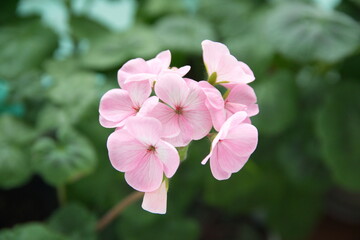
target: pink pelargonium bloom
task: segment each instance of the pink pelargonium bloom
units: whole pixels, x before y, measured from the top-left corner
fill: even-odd
[[[140,82],[134,82],[126,85],[126,89],[114,89],[110,90],[104,94],[100,101],[99,109],[100,117],[100,124],[104,127],[110,128],[117,127],[122,127],[124,124],[126,119],[132,116],[144,116],[153,109],[153,108],[158,102],[158,98],[154,96],[149,98],[151,93],[151,89],[147,82],[142,81]]]
[[[130,60],[121,67],[118,72],[118,82],[121,88],[125,88],[125,85],[130,82],[147,80],[150,86],[153,86],[153,83],[161,73],[168,72],[173,72],[183,76],[190,70],[190,66],[186,66],[179,68],[170,68],[171,56],[171,52],[168,50],[161,52],[154,58],[147,61],[143,60],[145,59],[138,58]]]
[[[200,81],[199,84],[205,94],[207,98],[205,103],[211,115],[213,125],[216,131],[220,131],[221,128],[225,121],[235,113],[240,111],[244,111],[247,113],[247,117],[246,121],[250,122],[249,117],[256,115],[259,111],[258,106],[256,103],[257,99],[254,91],[249,85],[245,84],[238,84],[233,88],[228,90],[229,92],[225,100],[218,89],[217,89],[209,83],[205,81]]]
[[[208,134],[212,126],[211,117],[209,112],[205,105],[205,95],[195,81],[191,80],[187,80],[187,82],[177,74],[169,73],[160,75],[155,85],[155,93],[164,103],[159,102],[150,115],[160,120],[164,128],[164,139],[176,147],[185,146],[192,140],[197,140],[202,138]]]
[[[223,44],[218,42],[214,42],[209,40],[205,40],[202,42],[203,56],[203,60],[206,67],[209,78],[211,76],[215,77],[216,72],[216,79],[212,79],[213,84],[218,83],[228,83],[232,84],[241,83],[249,83],[255,79],[254,75],[250,68],[244,63],[238,60],[232,55],[230,53],[229,49]]]
[[[167,142],[160,139],[162,132],[162,127],[160,122],[154,118],[146,117],[132,117],[127,120],[124,128],[117,130],[110,135],[107,142],[107,146],[110,160],[114,168],[121,172],[125,172],[125,179],[130,186],[139,191],[146,192],[152,192],[159,188],[163,179],[163,173],[168,178],[172,177],[176,171],[180,163],[178,152],[172,145]]]
[[[158,214],[164,214],[166,213],[167,205],[167,195],[168,181],[164,180],[159,188],[154,191],[150,192],[145,192],[143,199],[142,206],[143,209],[150,212]]]
[[[246,112],[238,112],[231,116],[222,126],[219,133],[214,139],[211,146],[211,150],[209,154],[202,162],[204,165],[210,158],[210,165],[211,171],[214,177],[219,180],[224,180],[230,178],[231,174],[237,172],[242,168],[256,148],[258,139],[258,133],[256,128],[252,125],[244,122],[247,116]]]

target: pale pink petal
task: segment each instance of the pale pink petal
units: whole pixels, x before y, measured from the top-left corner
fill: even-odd
[[[143,104],[140,109],[137,115],[138,116],[149,116],[150,114],[158,103],[159,103],[159,98],[155,96],[151,96],[153,97],[148,98]]]
[[[152,145],[155,146],[159,140],[162,135],[162,127],[160,121],[154,118],[150,117],[142,117],[136,116],[138,117],[132,117],[127,120],[125,126],[129,133],[141,142],[148,146]]]
[[[127,117],[132,116],[136,114],[136,110],[133,108],[133,104],[129,96],[128,92],[122,89],[112,89],[105,93],[102,97],[100,101],[99,111],[101,116],[107,120],[113,122],[120,122],[127,118]]]
[[[182,106],[184,101],[187,97],[189,93],[189,89],[185,81],[179,75],[172,73],[173,74],[167,73],[166,74],[160,75],[155,85],[155,92],[158,97],[163,101],[168,104],[175,109],[178,106]]]
[[[127,84],[133,82],[145,81],[146,80],[148,81],[150,86],[151,86],[152,80],[156,78],[157,76],[156,74],[150,73],[140,73],[138,74],[132,75],[126,78],[126,79],[122,87],[123,88],[125,89]]]
[[[230,178],[231,174],[230,172],[227,172],[223,170],[219,164],[219,158],[221,158],[220,154],[218,152],[217,148],[215,148],[211,156],[210,161],[210,168],[213,175],[217,180],[224,180]]]
[[[209,40],[205,40],[200,44],[202,45],[203,53],[203,58],[209,77],[213,72],[217,72],[217,70],[219,66],[221,60],[224,55],[230,55],[230,53],[227,47],[223,44],[218,42],[214,42]]]
[[[160,52],[155,58],[160,60],[162,63],[162,69],[164,69],[169,68],[171,61],[171,52],[169,50],[165,50],[165,51]]]
[[[246,74],[247,75],[249,76],[249,79],[253,79],[251,81],[255,80],[255,76],[254,76],[253,72],[248,65],[243,62],[239,61],[239,63],[243,70]]]
[[[164,214],[166,213],[167,205],[167,188],[166,183],[167,182],[163,181],[160,187],[154,191],[152,192],[145,192],[142,204],[142,208],[147,211],[158,214]]]
[[[245,164],[247,161],[249,157],[249,155],[244,157],[245,156],[239,156],[236,151],[237,150],[233,149],[233,144],[230,142],[226,142],[226,140],[221,140],[217,145],[217,149],[220,157],[218,159],[219,164],[224,171],[232,173],[238,172]]]
[[[229,94],[226,100],[230,102],[239,103],[249,106],[250,105],[256,103],[257,100],[256,95],[253,89],[249,85],[245,84],[238,84],[237,86],[231,89]]]
[[[163,164],[163,166],[164,172],[167,178],[171,178],[175,173],[179,166],[180,162],[179,155],[175,147],[168,143],[160,140],[156,146],[156,152],[158,157]]]
[[[99,121],[102,126],[106,128],[113,128],[118,127],[119,123],[117,122],[113,122],[106,119],[100,115],[99,117]]]
[[[209,112],[207,108],[204,106],[206,108],[200,108],[196,110],[184,111],[182,115],[183,115],[184,119],[188,122],[188,126],[179,121],[179,126],[182,127],[183,125],[186,126],[186,130],[182,129],[185,133],[185,131],[190,131],[191,129],[190,135],[192,139],[197,140],[201,139],[209,133],[212,127],[212,120]]]
[[[228,102],[228,100],[225,104],[225,108],[227,113],[227,118],[228,118],[235,113],[241,111],[245,111],[247,112],[248,107],[246,105],[238,103],[232,102]]]
[[[159,103],[154,107],[152,112],[147,114],[147,115],[155,118],[159,120],[161,123],[163,127],[163,137],[167,137],[169,138],[177,136],[180,132],[180,129],[178,121],[178,116],[173,109],[166,105],[162,103]]]
[[[240,112],[238,112],[233,115],[228,119],[225,122],[221,128],[220,132],[218,134],[219,138],[222,139],[226,138],[229,132],[229,130],[243,122],[246,118],[247,116],[246,112],[242,111]]]
[[[205,94],[207,98],[207,100],[205,100],[209,103],[209,107],[212,109],[223,109],[224,107],[224,101],[220,91],[206,81],[201,81],[198,83],[201,88]]]
[[[151,192],[159,188],[161,184],[163,177],[163,165],[161,161],[157,158],[153,152],[149,152],[138,165],[134,170],[125,172],[125,179],[128,184],[136,190],[144,192]]]
[[[127,80],[128,77],[138,74],[143,73],[150,73],[149,68],[145,60],[140,58],[138,58],[130,60],[123,65],[119,70],[117,76],[118,74],[118,81],[121,88],[123,88],[126,80]]]
[[[192,140],[192,138],[180,131],[180,133],[176,136],[168,138],[164,137],[163,139],[167,142],[176,147],[184,147],[188,145]]]
[[[247,112],[249,117],[251,117],[257,115],[259,113],[259,109],[258,104],[252,104],[248,106],[246,112]]]
[[[120,129],[112,133],[109,137],[107,142],[107,146],[111,163],[113,167],[119,171],[125,172],[130,171],[138,167],[138,164],[143,161],[143,159],[147,151],[146,147],[132,136],[124,129]]]
[[[176,69],[173,70],[176,72],[176,73],[183,77],[184,76],[190,71],[191,67],[187,65],[180,68]]]
[[[150,95],[152,90],[148,80],[144,80],[146,81],[131,82],[126,84],[125,85],[124,89],[127,90],[131,100],[132,100],[134,106],[140,108],[143,103]]]
[[[231,127],[223,141],[230,146],[230,147],[237,155],[242,156],[249,156],[253,153],[256,148],[258,139],[258,133],[257,129],[253,125],[244,123],[241,124],[236,126]]]

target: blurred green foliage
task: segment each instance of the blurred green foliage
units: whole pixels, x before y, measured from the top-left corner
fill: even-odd
[[[360,191],[360,154],[358,145],[360,138],[360,27],[359,22],[360,0],[295,0],[291,1],[279,0],[136,0],[63,0],[4,0],[0,12],[0,160],[0,188],[13,189],[27,184],[36,173],[48,184],[66,193],[66,203],[41,223],[27,223],[0,231],[0,240],[29,239],[203,239],[212,232],[215,240],[219,230],[211,229],[211,220],[220,215],[225,223],[239,227],[239,231],[229,231],[222,239],[262,239],[266,236],[279,236],[283,239],[304,239],[311,233],[320,217],[325,211],[326,193],[332,188],[340,188],[352,194]],[[160,50],[171,49],[173,66],[192,65],[190,77],[200,80],[205,79],[200,42],[205,39],[224,42],[238,59],[245,62],[253,69],[257,79],[252,85],[257,93],[260,113],[252,122],[259,128],[259,146],[245,167],[228,181],[220,182],[213,179],[208,166],[201,166],[200,161],[207,155],[210,146],[207,140],[192,143],[188,152],[182,148],[181,155],[186,159],[170,182],[168,197],[168,213],[164,216],[147,213],[137,204],[131,206],[103,232],[95,232],[96,220],[133,190],[125,183],[122,174],[112,168],[107,156],[106,139],[112,130],[102,128],[98,122],[98,103],[102,94],[117,86],[116,75],[118,69],[129,59],[139,57],[147,59],[154,57]],[[237,222],[238,216],[251,219],[250,223]],[[258,231],[260,225],[265,234]]]

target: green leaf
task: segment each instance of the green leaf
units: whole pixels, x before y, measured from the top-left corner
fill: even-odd
[[[69,181],[73,181],[89,173],[94,169],[96,162],[96,156],[93,148],[88,141],[88,140],[76,132],[72,129],[62,128],[48,136],[45,136],[37,140],[32,148],[33,154],[33,164],[35,169],[49,184],[57,186],[64,184]]]
[[[317,123],[318,136],[321,141],[321,147],[323,154],[323,159],[334,178],[337,183],[350,190],[356,191],[360,190],[360,173],[359,175],[360,163],[359,159],[360,153],[359,143],[360,135],[360,128],[359,124],[360,120],[360,94],[359,96],[360,87],[359,83],[344,82],[339,84],[329,93],[327,93],[327,98],[323,107],[320,111]]]
[[[0,231],[0,240],[54,240],[68,240],[65,237],[49,229],[45,226],[39,223],[27,223],[29,224],[19,225],[17,226],[12,229],[7,229]]]
[[[150,213],[144,211],[140,206],[136,205],[132,205],[124,211],[124,216],[118,222],[118,233],[119,239],[134,239],[151,240],[155,239],[162,240],[166,240],[170,238],[176,240],[181,240],[185,239],[192,240],[198,239],[199,235],[199,226],[197,222],[192,219],[186,218],[175,217],[168,213],[165,215],[157,215]]]
[[[294,122],[297,112],[297,103],[296,88],[294,78],[291,74],[285,71],[281,71],[272,76],[262,80],[262,82],[258,82],[254,87],[257,97],[260,111],[259,115],[255,116],[253,120],[254,125],[258,128],[261,133],[272,135],[279,134],[290,126]]]
[[[98,70],[114,69],[118,69],[122,63],[131,58],[138,57],[145,58],[153,58],[159,52],[160,48],[157,38],[152,30],[143,26],[137,26],[124,33],[109,33],[93,39],[89,40],[89,51],[82,56],[82,64],[86,67]]]
[[[215,34],[213,29],[209,23],[201,19],[192,17],[178,16],[171,16],[162,18],[157,22],[155,26],[155,30],[160,42],[165,49],[167,48],[173,51],[180,51],[188,53],[201,53],[201,42],[206,39],[215,39]]]
[[[205,186],[204,199],[206,203],[210,205],[221,209],[231,214],[235,214],[241,212],[248,212],[252,210],[255,205],[259,202],[259,192],[262,181],[262,176],[261,169],[251,160],[243,167],[241,171],[233,174],[230,179],[223,181],[219,181],[215,179],[211,176],[207,176],[207,181]]]
[[[57,42],[55,34],[40,24],[39,22],[27,20],[16,25],[1,28],[0,43],[1,46],[5,46],[0,53],[0,77],[7,78],[14,78],[27,71],[37,66],[49,55],[54,51]]]
[[[96,239],[95,229],[96,223],[96,217],[90,212],[86,209],[80,205],[74,204],[69,204],[64,207],[58,210],[53,214],[49,220],[49,227],[55,231],[61,233],[65,236],[72,240],[81,240],[85,239],[88,240],[92,240]]]
[[[15,118],[3,114],[0,118],[0,188],[11,188],[19,186],[23,184],[28,180],[32,173],[31,163],[27,152],[28,151],[27,147],[33,139],[33,135],[31,131],[22,123]]]
[[[309,5],[297,3],[289,3],[287,4],[280,4],[271,11],[267,20],[267,32],[270,40],[278,50],[287,57],[297,61],[313,61],[336,62],[350,55],[359,47],[360,37],[360,27],[358,23],[346,15],[339,12],[322,10]]]

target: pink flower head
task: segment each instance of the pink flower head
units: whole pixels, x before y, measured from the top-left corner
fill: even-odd
[[[99,111],[100,113],[100,122],[102,126],[109,128],[118,127],[122,127],[124,124],[126,119],[132,116],[138,115],[143,116],[150,112],[154,106],[158,103],[158,98],[154,96],[149,98],[151,93],[151,89],[147,82],[142,81],[140,82],[136,82],[130,83],[126,85],[126,89],[114,89],[110,90],[104,94],[100,101]]]
[[[171,54],[169,50],[161,52],[153,59],[146,61],[144,59],[138,58],[131,60],[127,62],[119,69],[118,74],[118,82],[121,88],[125,88],[125,85],[130,82],[147,80],[147,81],[151,87],[154,82],[161,73],[166,72],[174,72],[182,76],[183,76],[190,70],[190,66],[185,66],[179,69],[175,68],[169,68],[171,60]]]
[[[204,40],[202,43],[203,54],[203,58],[207,71],[209,77],[214,75],[216,72],[216,79],[212,80],[215,83],[228,83],[232,84],[241,83],[248,83],[254,80],[255,78],[251,70],[245,63],[238,61],[235,57],[231,55],[228,48],[223,44],[218,42],[214,42],[209,40]]]
[[[142,208],[147,211],[154,213],[160,214],[164,214],[166,213],[167,205],[167,180],[164,180],[159,188],[154,191],[150,192],[145,192],[142,204]]]
[[[180,162],[177,150],[169,143],[160,139],[163,130],[160,122],[154,118],[137,116],[128,119],[125,124],[124,128],[117,130],[110,135],[108,139],[107,146],[110,160],[114,168],[121,172],[125,172],[125,179],[130,186],[139,191],[146,192],[152,192],[159,188],[163,179],[163,174],[169,178],[173,176],[177,169]]]
[[[160,75],[155,85],[155,94],[165,103],[159,103],[152,111],[151,116],[155,117],[162,123],[164,130],[164,138],[170,143],[177,147],[185,146],[192,140],[197,140],[202,138],[208,134],[212,127],[211,118],[208,110],[205,105],[205,95],[195,81],[191,80],[186,81],[178,75],[173,73],[165,73],[167,74]]]
[[[211,171],[214,177],[219,180],[224,180],[230,178],[231,174],[239,171],[244,165],[254,151],[257,145],[258,135],[257,129],[252,125],[244,122],[247,116],[246,112],[241,111],[234,114],[224,123],[220,130],[220,131],[213,141],[211,147],[211,151],[207,157],[201,162],[204,164],[210,159],[210,165]]]

